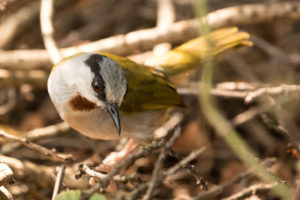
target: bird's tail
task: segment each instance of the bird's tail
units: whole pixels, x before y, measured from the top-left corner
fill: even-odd
[[[159,62],[159,69],[166,75],[175,75],[197,66],[206,59],[209,54],[214,56],[228,49],[239,46],[251,46],[252,42],[248,40],[249,38],[249,33],[239,31],[237,27],[231,27],[229,28],[225,28],[214,31],[207,35],[203,36],[193,39],[174,49],[162,56]]]

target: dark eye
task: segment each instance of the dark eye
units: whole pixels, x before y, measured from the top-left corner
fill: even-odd
[[[102,91],[102,89],[100,85],[97,81],[93,81],[92,86],[94,91],[98,93]]]

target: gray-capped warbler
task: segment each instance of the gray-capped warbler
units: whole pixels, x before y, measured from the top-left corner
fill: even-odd
[[[168,76],[182,72],[199,65],[205,58],[208,49],[206,38],[210,40],[212,54],[216,55],[230,48],[242,45],[251,45],[251,41],[246,40],[250,37],[247,33],[238,31],[236,27],[222,29],[212,32],[208,35],[191,40],[162,56],[159,68],[154,68],[139,64],[127,58],[105,53],[80,53],[64,59],[54,66],[48,80],[48,90],[50,97],[56,108],[61,118],[66,121],[69,125],[84,135],[93,138],[107,140],[115,140],[121,137],[127,137],[142,141],[146,141],[152,138],[154,130],[165,121],[167,120],[166,114],[170,109],[183,107],[183,102],[172,84],[167,78]]]

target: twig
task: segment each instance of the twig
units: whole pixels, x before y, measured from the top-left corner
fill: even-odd
[[[5,163],[0,163],[0,186],[4,185],[8,183],[13,183],[14,179],[13,181],[13,173],[9,166]]]
[[[113,178],[116,175],[126,166],[130,165],[131,164],[139,158],[146,156],[149,154],[153,153],[158,149],[165,145],[166,141],[164,138],[161,140],[154,140],[151,144],[139,149],[136,153],[132,154],[130,154],[125,158],[118,164],[113,168],[111,172],[108,173],[106,177],[103,178],[98,182],[89,190],[83,195],[82,199],[88,199],[90,195],[91,195],[97,191],[101,188],[105,188]]]
[[[41,128],[39,128],[23,133],[22,134],[23,137],[31,141],[36,141],[36,140],[45,138],[50,137],[64,133],[70,130],[71,129],[69,125],[65,122],[61,122],[61,123],[56,124]],[[9,144],[3,145],[1,148],[0,153],[4,154],[8,154],[13,151],[20,147],[20,143],[11,143]]]
[[[78,179],[84,174],[88,174],[89,176],[94,177],[100,179],[102,179],[106,177],[108,175],[94,170],[88,165],[84,164],[80,164],[78,167],[78,169],[75,175],[75,178]]]
[[[48,72],[47,74],[44,70],[31,70],[27,71],[21,70],[14,70],[0,69],[0,82],[1,86],[6,87],[18,87],[23,84],[27,83],[32,85],[36,88],[45,88],[48,76]],[[0,56],[0,58],[2,54],[1,52]]]
[[[16,37],[24,32],[28,26],[33,24],[36,20],[38,16],[40,3],[35,1],[24,7],[18,10],[18,11],[11,15],[6,19],[1,22],[0,29],[1,36],[0,41],[0,49],[7,49],[11,47],[12,43],[12,42]]]
[[[6,156],[0,155],[0,162],[3,162],[7,164],[13,170],[15,178],[19,180],[25,179],[28,181],[34,181],[37,185],[45,188],[47,187],[48,188],[49,186],[54,184],[54,171],[52,168],[43,166],[42,165],[38,165],[28,161],[22,161],[18,159]]]
[[[5,103],[2,105],[0,105],[0,115],[3,115],[9,112],[13,109],[16,104],[16,98],[17,94],[16,93],[16,89],[14,88],[9,88],[5,91],[7,92],[7,96],[6,103]]]
[[[172,0],[157,0],[158,7],[157,12],[157,20],[156,27],[158,30],[159,31],[166,32],[171,26],[175,20],[175,9]]]
[[[201,193],[194,198],[194,200],[203,200],[211,198],[220,194],[227,188],[236,183],[239,182],[249,176],[253,173],[253,169],[249,169],[244,172],[240,173],[236,176],[230,180],[209,190],[205,192]],[[266,158],[268,159],[265,159],[263,163],[264,163],[265,167],[269,168],[270,167],[275,163],[275,159],[271,158]]]
[[[157,17],[156,28],[158,32],[168,32],[170,28],[174,22],[176,17],[175,14],[175,9],[172,0],[157,0]],[[168,42],[165,42],[157,44],[153,47],[153,55],[149,58],[146,60],[144,64],[151,66],[158,66],[160,62],[161,55],[162,55],[168,52],[171,48],[171,44]]]
[[[24,138],[20,138],[16,136],[7,133],[3,130],[0,130],[0,137],[11,140],[12,141],[21,143],[26,146],[41,153],[51,160],[55,162],[60,162],[64,163],[69,161],[73,158],[72,157],[71,155],[68,155],[57,153],[39,145],[31,142],[28,139]]]
[[[181,164],[182,168],[186,168],[190,174],[192,174],[196,180],[196,183],[199,184],[200,184],[201,189],[207,190],[208,188],[208,184],[204,179],[203,177],[199,175],[197,171],[195,170],[195,166],[193,165],[188,165],[188,163],[187,163],[184,165],[182,164],[185,164],[180,162],[186,162],[185,160],[188,159],[188,160],[194,157],[196,153],[198,156],[198,150],[200,155],[204,150],[205,152],[206,147],[202,147],[201,149],[191,152],[187,157],[182,159],[178,153],[172,151],[171,150],[170,155],[175,157],[176,159],[181,160],[179,163],[174,166],[174,167],[179,164],[180,166]],[[172,174],[167,174],[167,176],[171,175]],[[171,173],[173,172],[169,172],[167,173]],[[170,171],[172,169],[171,167]]]
[[[160,127],[154,131],[154,136],[156,139],[164,137],[171,131],[174,127],[182,122],[184,118],[184,113],[180,111],[178,111],[171,115],[170,119]]]
[[[56,43],[53,37],[54,31],[53,25],[52,25],[53,5],[53,0],[43,0],[41,1],[40,22],[41,30],[43,38],[44,44],[46,48],[50,55],[52,62],[55,64],[61,60],[61,56],[56,44]]]
[[[78,167],[78,169],[75,175],[76,180],[77,179],[81,178],[82,175],[86,174],[90,176],[90,177],[94,177],[100,179],[106,178],[107,174],[102,173],[95,170],[90,167],[89,165],[85,164],[80,164]],[[124,182],[122,183],[138,181],[137,177],[133,176],[127,176],[117,175],[112,178],[114,182]]]
[[[0,199],[3,200],[13,200],[13,197],[10,193],[4,186],[0,186]]]
[[[130,154],[125,158],[117,165],[113,168],[111,172],[108,173],[106,177],[103,178],[98,182],[88,191],[83,195],[82,199],[86,199],[95,192],[99,190],[102,186],[102,188],[108,187],[107,186],[114,176],[120,172],[122,168],[129,165],[138,159],[138,158],[143,157],[151,153],[165,145],[167,141],[165,137],[160,140],[154,140],[151,144],[139,149],[136,153],[132,154]],[[166,122],[166,124],[170,123],[166,127],[165,125],[163,130],[169,132],[174,129],[176,125],[182,121],[178,120],[177,122],[179,122],[177,124],[171,123],[170,121]],[[177,117],[183,114],[179,112]],[[175,116],[177,115],[172,115]]]
[[[272,96],[281,94],[285,94],[287,95],[288,93],[295,92],[300,94],[300,85],[289,85],[283,84],[281,85],[276,87],[272,87],[260,88],[252,92],[248,92],[250,93],[245,97],[245,101],[246,103],[250,103],[257,99],[258,98],[264,95],[272,95]]]
[[[151,49],[155,45],[163,42],[178,43],[197,37],[199,28],[197,19],[193,19],[191,20],[184,20],[173,24],[167,33],[158,32],[156,28],[135,31],[127,34],[114,36],[87,44],[69,48],[61,49],[63,57],[69,56],[81,52],[99,52],[97,51],[112,53],[122,55],[127,55],[135,51],[145,51]],[[233,6],[215,11],[208,14],[207,19],[209,25],[214,29],[226,26],[235,25],[239,25],[260,23],[269,21],[275,18],[283,18],[298,19],[300,18],[300,14],[299,10],[300,4],[299,2],[285,2],[281,3],[263,4],[253,4]],[[0,66],[5,66],[11,68],[31,69],[43,66],[49,68],[50,58],[47,51],[43,50],[17,50],[15,51],[11,51],[1,52],[0,57]]]
[[[172,136],[166,144],[162,150],[156,162],[154,169],[152,173],[152,178],[150,182],[147,190],[145,195],[143,196],[142,200],[148,200],[152,198],[154,190],[160,183],[163,179],[162,178],[162,172],[163,163],[167,155],[175,141],[181,134],[181,129],[182,128],[178,127],[174,130],[174,132]]]
[[[66,167],[67,166],[64,165],[60,166],[60,167],[58,171],[57,177],[55,183],[53,192],[52,196],[52,200],[55,200],[55,198],[59,191],[59,189],[63,180],[64,175]]]
[[[254,42],[255,46],[256,46],[261,49],[268,54],[271,58],[282,61],[286,60],[288,58],[285,52],[280,49],[272,44],[268,42],[262,38],[253,34],[251,34],[250,40]]]
[[[188,165],[188,163],[195,159],[197,157],[204,151],[205,151],[205,147],[202,148],[194,151],[193,150],[190,154],[175,165],[167,170],[165,173],[161,174],[160,181],[162,181],[167,177],[177,172],[179,169],[184,168]],[[150,183],[148,181],[147,183],[143,183],[139,185],[136,189],[132,191],[130,195],[125,199],[129,200],[133,200],[137,199],[140,194],[144,192],[148,188]]]
[[[274,105],[261,105],[263,106],[254,107],[250,108],[244,112],[240,113],[241,114],[236,115],[232,121],[232,124],[235,126],[239,126],[251,120],[257,116],[266,112],[274,108]]]
[[[218,97],[229,98],[243,99],[246,97],[247,93],[246,91],[234,91],[222,89],[214,88],[209,92],[213,95]],[[181,95],[198,95],[199,93],[199,88],[197,87],[187,87],[183,88],[177,88],[177,92]]]
[[[236,200],[242,198],[244,196],[252,194],[256,194],[257,192],[267,190],[273,188],[279,184],[276,182],[268,184],[259,183],[261,184],[252,185],[247,188],[242,189],[241,191],[226,198],[223,198],[223,200]]]

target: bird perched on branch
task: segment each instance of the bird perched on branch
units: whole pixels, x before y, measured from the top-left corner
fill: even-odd
[[[62,119],[66,121],[72,127],[81,133],[92,138],[107,140],[116,140],[122,137],[127,137],[142,141],[150,140],[153,136],[153,131],[168,119],[168,113],[174,108],[182,108],[183,104],[182,100],[172,83],[168,81],[167,77],[184,71],[199,65],[207,57],[207,51],[211,51],[211,54],[216,55],[230,48],[242,45],[252,45],[248,40],[249,36],[246,32],[239,32],[237,27],[221,29],[213,32],[208,35],[194,39],[174,49],[162,57],[160,64],[158,68],[153,68],[140,64],[134,62],[127,58],[105,53],[80,53],[64,59],[54,66],[48,80],[48,89],[50,97]]]

